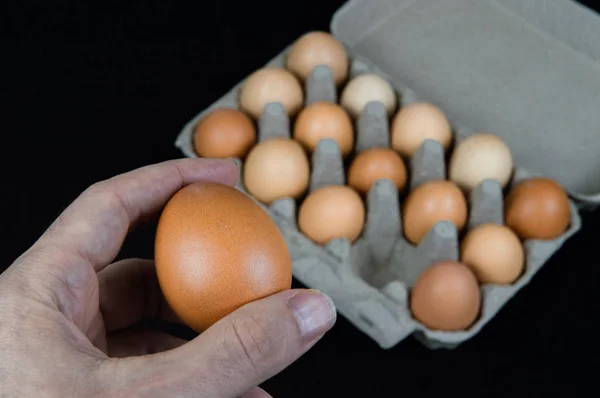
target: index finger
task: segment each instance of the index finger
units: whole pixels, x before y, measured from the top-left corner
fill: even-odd
[[[76,255],[93,266],[97,272],[114,260],[118,253],[130,228],[137,220],[160,210],[175,192],[188,184],[201,181],[217,182],[230,185],[235,184],[239,175],[237,165],[231,160],[214,160],[193,158],[168,161],[138,169],[95,184],[82,193],[55,221],[35,245],[43,245],[47,243],[52,249]]]

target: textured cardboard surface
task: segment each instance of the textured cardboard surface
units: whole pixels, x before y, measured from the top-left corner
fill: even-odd
[[[571,203],[572,216],[569,230],[553,241],[525,241],[527,266],[524,275],[511,286],[483,285],[481,289],[483,299],[481,316],[469,330],[458,332],[443,332],[429,330],[411,317],[408,305],[410,288],[420,273],[434,261],[458,258],[458,237],[454,225],[449,222],[439,222],[417,248],[402,239],[401,223],[398,194],[389,180],[382,180],[375,185],[367,196],[367,221],[362,235],[353,245],[343,239],[331,241],[325,246],[316,245],[298,231],[296,224],[296,202],[290,199],[281,199],[266,208],[283,233],[292,256],[294,276],[307,286],[321,290],[333,298],[340,313],[383,348],[390,348],[412,333],[429,348],[452,348],[467,340],[485,326],[510,298],[531,280],[537,271],[566,240],[581,228],[581,218],[575,203]],[[439,103],[445,95],[425,86],[424,92],[413,90],[406,82],[420,84],[420,79],[402,81],[397,73],[384,72],[371,61],[363,59],[365,52],[381,51],[384,45],[373,41],[362,42],[355,36],[343,34],[348,43],[357,45],[360,55],[352,62],[351,75],[373,71],[387,78],[399,92],[401,105],[423,99]],[[310,191],[329,184],[343,184],[346,178],[339,149],[335,141],[322,140],[313,154]],[[496,181],[489,180],[482,183],[471,195],[468,229],[486,222],[503,223],[502,192]],[[356,122],[357,132],[356,151],[376,146],[389,146],[389,126],[382,103],[373,102],[367,106]],[[362,8],[364,1],[353,0],[337,14],[333,24],[338,34],[345,29],[342,25],[352,21],[348,16],[364,13],[355,23],[357,29],[371,27],[367,37],[385,26],[378,18],[385,14],[385,7],[405,3],[404,9],[417,3],[410,1],[378,1],[370,8]],[[438,142],[426,141],[412,161],[410,187],[416,187],[423,182],[446,177],[444,154]],[[280,104],[269,104],[259,122],[259,141],[273,136],[290,136],[290,122]],[[236,107],[240,84],[189,122],[177,138],[176,144],[186,156],[194,157],[192,138],[194,126],[210,110],[222,107]],[[317,67],[306,83],[306,103],[322,100],[333,101],[337,99],[330,72],[326,67]],[[477,115],[469,115],[464,123],[458,116],[463,114],[451,106],[450,118],[458,139],[478,130],[466,123],[479,120]],[[562,163],[568,171],[561,174],[562,179],[574,175],[573,168],[587,166],[581,173],[591,175],[596,139],[581,156],[588,161]],[[545,150],[559,150],[555,141],[539,140],[540,134],[550,140],[556,139],[544,130],[536,130],[537,142],[529,157],[552,159]],[[532,172],[518,166],[511,184],[534,174],[541,174],[539,170]],[[568,153],[579,141],[579,150],[587,138],[568,136],[571,140],[562,139]],[[497,111],[505,99],[500,91],[497,100],[481,104]],[[597,197],[579,196],[579,205],[596,205]],[[286,50],[270,62],[268,66],[283,66],[285,58]],[[527,157],[525,150],[518,147],[516,157]],[[429,46],[436,45],[437,36],[430,36]],[[452,4],[473,2],[465,0],[450,0]],[[423,17],[437,11],[422,9]],[[421,5],[443,2],[420,0]],[[512,135],[503,131],[499,133],[509,140]],[[407,57],[418,59],[417,54],[408,52]],[[522,137],[526,148],[531,138]],[[585,115],[590,118],[597,116],[593,111]],[[496,133],[492,126],[484,130]],[[527,74],[526,67],[522,65],[521,72]],[[430,68],[422,67],[424,76]],[[587,180],[577,178],[574,183]],[[393,13],[395,18],[403,13]],[[350,47],[350,55],[356,55]]]
[[[342,7],[333,18],[331,30],[351,48],[356,56],[378,66],[401,92],[405,83],[413,90],[441,107],[452,121],[467,126],[474,131],[489,131],[502,136],[510,146],[519,165],[531,170],[538,170],[560,182],[573,194],[587,201],[600,202],[600,142],[597,138],[600,133],[600,20],[597,14],[570,0],[382,0],[375,2],[367,0],[352,0]]]

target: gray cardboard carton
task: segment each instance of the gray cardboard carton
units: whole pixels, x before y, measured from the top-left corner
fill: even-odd
[[[346,46],[352,58],[351,75],[374,71],[387,79],[398,92],[401,105],[421,100],[435,103],[445,111],[459,140],[474,132],[492,132],[503,137],[511,148],[517,165],[512,184],[532,175],[544,175],[558,180],[571,194],[572,224],[563,235],[552,241],[525,241],[526,271],[517,282],[510,286],[486,285],[481,286],[483,300],[481,316],[469,330],[458,332],[432,331],[411,317],[408,304],[410,288],[422,271],[435,261],[458,259],[458,234],[452,222],[438,222],[417,248],[402,238],[398,193],[388,180],[380,180],[367,195],[367,220],[362,236],[352,244],[343,239],[333,240],[323,247],[315,244],[297,230],[295,201],[285,198],[265,207],[284,235],[292,257],[294,277],[307,286],[321,290],[332,297],[340,313],[383,348],[390,348],[412,334],[430,348],[452,348],[467,340],[485,326],[511,297],[530,281],[537,271],[565,241],[581,228],[581,210],[596,208],[600,200],[600,20],[597,15],[570,0],[376,0],[351,0],[334,15],[330,29]],[[325,185],[346,183],[344,165],[336,141],[322,139],[312,156],[311,191]],[[372,101],[356,121],[356,152],[379,146],[389,146],[389,127],[383,104]],[[471,195],[468,229],[486,222],[503,223],[503,191],[494,180],[483,182]],[[446,176],[444,153],[437,141],[426,141],[412,160],[410,187]],[[306,102],[337,101],[338,96],[328,67],[318,66],[306,82]],[[186,124],[175,143],[187,157],[195,157],[192,142],[193,128],[207,112],[220,107],[236,107],[241,83]],[[270,136],[290,136],[290,122],[280,104],[267,105],[259,123],[259,141]],[[287,49],[266,65],[284,66]]]

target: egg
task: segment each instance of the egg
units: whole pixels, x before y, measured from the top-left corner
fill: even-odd
[[[212,158],[243,158],[256,142],[256,129],[252,120],[244,113],[238,110],[225,108],[213,110],[200,120],[195,128],[193,141],[196,154],[201,157]]]
[[[474,273],[481,284],[511,284],[517,280],[523,272],[525,265],[525,255],[523,247],[517,235],[508,227],[497,224],[490,223],[481,225],[468,232],[461,244],[460,248],[461,256],[461,262],[468,266]]]
[[[301,232],[318,244],[325,244],[334,238],[345,238],[352,242],[360,236],[365,222],[365,210],[363,202],[359,195],[352,189],[346,186],[333,185],[320,188],[308,195],[299,208],[298,217],[298,227]]]
[[[513,160],[510,148],[507,145],[501,138],[495,135],[487,133],[479,133],[467,137],[456,146],[451,156],[448,172],[449,179],[454,182],[466,191],[470,191],[477,187],[480,183],[486,179],[495,179],[503,188],[507,185],[512,175],[513,167]]]
[[[242,85],[239,97],[240,107],[256,119],[260,118],[266,105],[277,102],[281,103],[289,116],[293,116],[300,110],[303,105],[304,97],[302,86],[296,77],[290,72],[283,68],[262,68],[250,75]]]
[[[254,200],[235,188],[215,183],[194,183],[181,189],[169,200],[160,217],[156,233],[155,246],[156,271],[160,287],[168,304],[186,325],[199,332],[205,330],[217,321],[245,304],[290,288],[292,277],[290,256],[284,238],[271,218]]]
[[[349,58],[343,45],[332,35],[325,32],[315,31],[307,33],[299,38],[291,47],[286,60],[286,65],[289,70],[293,72],[302,80],[306,80],[315,67],[321,65],[327,65],[331,70],[336,85],[338,85],[346,79],[349,68]]]
[[[407,180],[407,170],[403,161],[397,153],[388,148],[370,148],[359,153],[354,159],[349,167],[348,176],[348,185],[363,195],[367,194],[377,180],[386,179],[391,180],[399,191],[404,188]]]
[[[477,319],[481,308],[481,294],[479,286],[475,277],[468,267],[461,263],[449,261],[442,261],[429,266],[419,277],[412,288],[410,298],[410,307],[413,317],[432,330],[451,331],[467,330]]]
[[[390,83],[378,75],[369,73],[359,75],[350,80],[343,90],[340,99],[341,105],[354,117],[358,117],[366,105],[372,101],[379,101],[383,103],[388,114],[391,115],[397,107],[397,96]]]
[[[452,132],[451,127],[444,113],[436,106],[432,104],[423,102],[418,102],[409,104],[400,109],[393,119],[391,125],[391,140],[392,148],[405,157],[409,158],[419,149],[423,142],[427,139],[438,141],[446,151],[449,147],[452,139]]]
[[[308,157],[300,144],[290,138],[270,138],[253,147],[246,158],[243,169],[243,182],[246,189],[250,194],[263,203],[269,204],[278,199],[286,197],[297,198],[305,193],[310,181],[310,166]]]
[[[309,105],[300,112],[296,120],[294,127],[294,139],[298,141],[309,152],[313,152],[321,139],[327,138],[334,139],[338,143],[342,155],[347,155],[352,151],[354,143],[353,123],[349,115],[343,108],[336,104],[327,102],[317,102]]]
[[[437,222],[444,220],[454,223],[458,231],[462,230],[466,224],[468,211],[466,198],[462,192],[454,183],[444,180],[437,180],[424,183],[411,192],[406,199],[403,208],[403,228],[406,239],[417,246]]]
[[[526,179],[514,186],[507,196],[505,202],[505,222],[522,240],[531,239],[548,240],[557,238],[566,231],[570,224],[571,212],[567,193],[557,182],[548,178],[539,178]]]

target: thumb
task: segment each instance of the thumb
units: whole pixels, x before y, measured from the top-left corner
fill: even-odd
[[[175,396],[234,397],[240,396],[286,368],[315,344],[335,323],[336,313],[333,303],[326,295],[314,290],[295,289],[279,293],[246,305],[222,319],[193,340],[175,349],[158,354],[121,360],[117,374],[125,378],[120,380],[125,390],[147,390],[158,396]]]

